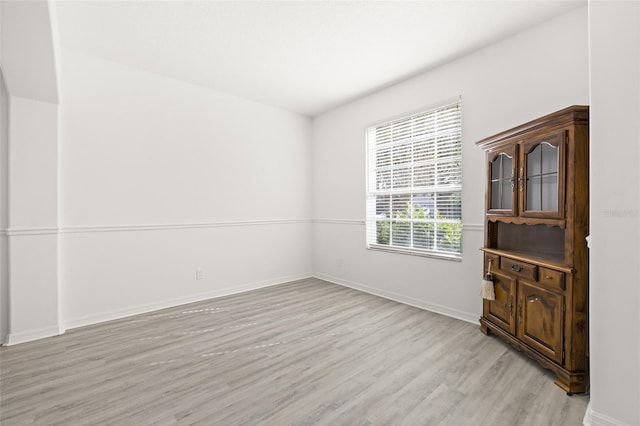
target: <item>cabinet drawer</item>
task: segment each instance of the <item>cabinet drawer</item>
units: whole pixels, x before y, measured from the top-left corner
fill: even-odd
[[[564,290],[565,289],[564,280],[564,274],[561,272],[542,267],[539,267],[539,281],[540,283],[552,288]]]
[[[537,281],[538,275],[538,266],[524,262],[519,261],[505,257],[501,257],[500,264],[500,269],[505,272],[521,277],[531,279]]]

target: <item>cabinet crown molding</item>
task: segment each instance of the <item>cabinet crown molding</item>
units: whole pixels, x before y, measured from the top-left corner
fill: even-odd
[[[539,132],[545,133],[555,128],[560,128],[569,124],[581,124],[588,125],[589,119],[589,107],[582,105],[574,105],[536,119],[523,124],[488,137],[476,142],[476,145],[485,150],[504,144],[509,144],[512,140],[521,138],[525,135],[529,137]]]

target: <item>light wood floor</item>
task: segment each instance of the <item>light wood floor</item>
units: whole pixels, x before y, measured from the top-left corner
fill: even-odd
[[[132,425],[165,424],[241,425],[248,424],[281,425],[289,424],[356,425],[581,425],[588,396],[568,396],[554,384],[552,376],[496,338],[482,335],[477,326],[315,279],[309,279],[237,295],[211,300],[68,331],[65,335],[1,349],[1,422],[3,426],[28,424],[49,425]]]

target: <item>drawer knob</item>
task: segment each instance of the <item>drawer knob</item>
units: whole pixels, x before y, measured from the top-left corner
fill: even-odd
[[[512,264],[511,269],[513,271],[517,272],[521,272],[523,268],[520,266],[516,264]]]
[[[553,277],[549,275],[547,275],[546,274],[545,279],[550,280],[552,280]]]

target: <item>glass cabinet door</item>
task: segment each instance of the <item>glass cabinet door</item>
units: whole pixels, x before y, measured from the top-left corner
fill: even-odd
[[[563,217],[564,211],[564,131],[551,134],[546,137],[523,143],[522,156],[519,172],[518,181],[520,196],[520,212],[521,216],[540,217]]]
[[[488,169],[489,177],[489,187],[487,205],[489,205],[488,214],[515,215],[516,197],[515,184],[516,154],[515,147],[509,147],[502,150],[491,152],[488,155],[489,165]]]

